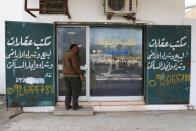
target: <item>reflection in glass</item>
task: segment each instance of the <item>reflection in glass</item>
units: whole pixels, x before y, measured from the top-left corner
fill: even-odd
[[[63,75],[63,57],[65,53],[69,51],[69,48],[71,44],[75,43],[81,45],[80,52],[80,61],[82,66],[85,65],[86,65],[86,28],[80,27],[58,27],[57,30],[57,36],[58,54],[58,80],[59,92],[59,96],[64,96],[65,94],[65,83]],[[86,81],[83,81],[82,84],[82,91],[81,95],[84,96],[86,95]]]
[[[90,95],[93,96],[143,96],[142,85],[142,29],[138,28],[132,28],[110,27],[92,27],[90,30],[90,79],[91,77],[90,84]]]

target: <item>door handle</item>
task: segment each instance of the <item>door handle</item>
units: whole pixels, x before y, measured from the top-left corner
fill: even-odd
[[[80,66],[80,69],[85,71],[88,70],[87,65],[83,65],[85,66]]]

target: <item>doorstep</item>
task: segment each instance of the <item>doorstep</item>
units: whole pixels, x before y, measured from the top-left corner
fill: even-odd
[[[102,106],[134,106],[141,105],[145,105],[144,101],[111,101],[113,102],[109,101],[90,101],[86,102],[79,102],[80,105],[87,107]],[[58,102],[57,101],[56,106],[62,106],[60,107],[64,106],[64,102]]]
[[[130,111],[130,110],[134,111],[138,111],[143,109],[145,104],[144,103],[143,101],[119,101],[112,101],[114,102],[108,101],[90,101],[86,102],[79,102],[79,105],[81,105],[85,108],[84,109],[75,111],[73,110],[68,110],[68,112],[65,108],[64,102],[57,102],[53,113],[54,115],[63,116],[93,116],[94,112],[105,112],[112,111],[110,112],[126,111]]]
[[[93,116],[94,112],[92,107],[85,107],[82,109],[77,110],[69,109],[71,110],[66,110],[65,107],[57,107],[59,106],[55,107],[53,114],[57,116]]]
[[[109,101],[90,101],[86,102],[79,102],[79,105],[82,105],[84,107],[88,108],[88,107],[93,109],[94,112],[114,112],[135,111],[143,111],[145,109],[145,105],[143,101],[111,101],[113,102]],[[65,108],[64,102],[57,102],[56,104],[56,108],[57,107]]]

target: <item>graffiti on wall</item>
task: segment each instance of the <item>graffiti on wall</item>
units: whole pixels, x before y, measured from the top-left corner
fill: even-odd
[[[23,49],[23,50],[19,48],[13,49],[15,48],[11,48],[9,53],[7,52],[8,53],[6,57],[7,60],[12,60],[7,63],[7,69],[22,69],[31,70],[42,69],[46,68],[51,69],[53,68],[53,64],[48,61],[51,57],[52,53],[51,49],[49,49],[46,51],[40,50],[40,47],[45,47],[50,46],[51,42],[51,36],[45,37],[47,38],[42,38],[38,44],[35,40],[29,39],[29,36],[25,36],[23,39],[22,35],[20,38],[16,37],[11,37],[7,42],[7,46],[14,47],[18,47],[22,46],[26,47],[29,46],[38,47],[33,50],[31,49]],[[20,60],[23,59],[22,61]],[[24,38],[24,42],[23,40]],[[35,60],[32,60],[33,59]]]
[[[12,38],[8,39],[7,44],[8,47],[12,47],[6,52],[6,59],[7,63],[6,64],[6,68],[9,70],[13,70],[13,73],[16,69],[20,69],[30,71],[43,70],[47,69],[48,70],[53,69],[54,64],[50,61],[52,57],[52,50],[50,47],[52,39],[51,35],[40,39],[39,43],[38,44],[36,40],[28,39],[31,37],[27,36],[24,36],[26,37],[21,36],[20,38],[18,37],[10,37]],[[44,84],[45,82],[44,78],[35,78],[31,77],[23,78],[18,78],[18,76],[16,79],[16,83],[21,83],[19,82],[30,84]],[[45,77],[52,77],[52,73],[54,72],[46,72],[44,76]],[[26,47],[30,47],[30,49],[22,48],[21,49],[22,46]],[[46,50],[43,50],[42,47],[46,47]]]
[[[149,47],[149,53],[147,57],[148,62],[147,63],[147,69],[150,70],[155,70],[162,71],[162,73],[156,74],[154,78],[155,79],[149,80],[149,82],[148,83],[150,87],[154,87],[158,85],[158,86],[163,87],[170,87],[174,86],[174,87],[179,84],[181,84],[185,82],[190,82],[190,74],[184,73],[186,74],[180,73],[175,73],[178,71],[184,71],[187,69],[185,68],[190,68],[190,63],[186,61],[190,56],[190,52],[187,52],[187,50],[177,51],[175,50],[179,50],[176,48],[186,48],[187,42],[187,36],[183,36],[176,41],[175,42],[167,41],[167,39],[165,38],[160,38],[156,39],[154,38],[150,41],[148,45]]]
[[[190,80],[191,79],[190,74],[191,62],[190,64],[191,52],[191,30],[190,26],[155,26],[148,26],[147,44],[146,67],[146,75],[147,97],[147,103],[154,104],[185,104],[189,102]]]
[[[174,70],[175,71],[182,70],[182,71],[186,69],[186,67],[183,62],[184,62],[184,59],[188,58],[190,54],[189,53],[191,52],[186,52],[186,50],[185,50],[181,52],[175,52],[176,48],[181,48],[186,47],[187,43],[186,41],[187,37],[188,36],[185,36],[181,38],[174,43],[172,42],[166,41],[166,38],[164,38],[152,39],[150,43],[149,44],[150,53],[148,55],[147,60],[148,58],[148,63],[147,68],[149,69],[158,70],[162,70],[167,72],[170,71]],[[152,48],[157,48],[166,49],[166,52],[165,50],[157,51],[159,50],[150,49]],[[168,51],[169,49],[169,53]]]
[[[52,32],[53,26],[49,24],[41,24],[25,23],[21,23],[7,22],[6,39],[6,57],[5,55],[6,63],[6,90],[8,98],[8,106],[12,106],[15,101],[19,102],[19,106],[24,106],[41,105],[45,105],[44,102],[51,106],[53,100],[54,94],[54,65],[53,34]],[[36,104],[28,100],[29,97],[38,101]],[[16,27],[21,31],[15,30]],[[47,97],[47,100],[43,97]],[[31,103],[31,105],[28,104]]]

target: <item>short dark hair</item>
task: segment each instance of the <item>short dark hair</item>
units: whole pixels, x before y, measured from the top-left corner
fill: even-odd
[[[78,46],[77,44],[71,44],[70,46],[70,50],[75,47],[79,47]]]

